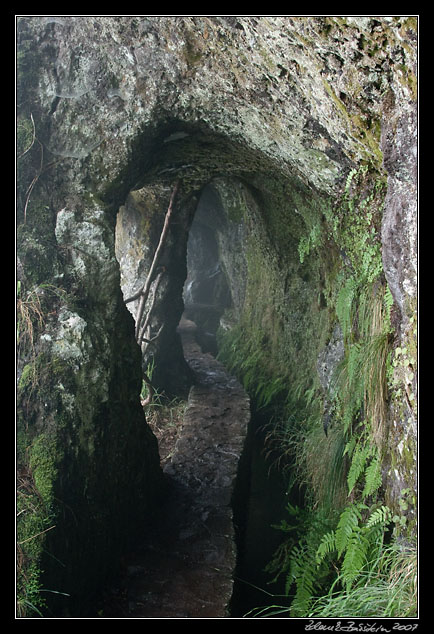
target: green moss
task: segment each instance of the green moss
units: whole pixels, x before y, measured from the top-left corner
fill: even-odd
[[[18,119],[17,124],[16,132],[17,146],[17,155],[19,159],[22,155],[30,149],[32,145],[34,138],[34,126],[31,118],[22,117]]]
[[[357,278],[370,282],[378,277],[382,271],[381,240],[381,223],[386,187],[385,177],[366,165],[356,170],[352,170],[347,178],[344,192],[340,201],[333,211],[326,211],[330,234],[339,246],[345,264],[350,265]]]
[[[322,81],[326,91],[332,99],[339,113],[355,138],[359,140],[365,147],[365,157],[369,160],[374,161],[377,167],[381,168],[383,158],[380,146],[380,122],[368,120],[363,117],[361,113],[355,114],[350,112],[340,98],[336,94],[328,81],[323,78]]]
[[[332,99],[335,104],[337,108],[338,112],[340,112],[344,119],[348,121],[350,117],[344,104],[341,99],[339,99],[334,91],[328,81],[322,78],[322,82],[324,87],[326,91]]]
[[[46,606],[44,598],[40,593],[41,561],[45,548],[45,537],[49,531],[55,530],[56,518],[54,488],[54,482],[57,476],[57,452],[55,440],[47,434],[40,435],[29,447],[29,437],[21,428],[18,433],[19,441],[19,456],[20,464],[18,472],[17,505],[17,526],[18,558],[17,583],[17,603],[19,616],[24,617],[37,615],[42,616],[42,612]]]
[[[54,493],[54,483],[57,476],[58,462],[58,454],[55,439],[50,436],[46,433],[38,436],[31,445],[29,463],[33,476],[35,486],[42,499],[48,508],[52,506]]]
[[[24,269],[26,277],[29,287],[36,286],[52,278],[53,271],[56,265],[57,255],[54,236],[52,227],[47,225],[40,217],[41,223],[37,229],[37,219],[35,216],[29,225],[19,225],[17,229],[17,251]]]
[[[239,325],[228,333],[220,333],[220,355],[242,381],[256,406],[261,407],[272,405],[276,415],[288,420],[297,403],[298,413],[302,416],[303,401],[307,391],[318,389],[318,378],[315,366],[318,353],[325,344],[330,325],[330,314],[323,301],[319,301],[318,287],[323,288],[322,278],[330,269],[330,261],[334,257],[321,228],[322,211],[328,202],[310,197],[301,184],[293,183],[287,188],[274,181],[262,185],[261,204],[263,213],[260,219],[256,218],[248,239],[245,253],[247,268],[247,284],[245,301]],[[297,247],[301,245],[305,226],[311,226],[304,260],[301,264]],[[307,257],[308,252],[315,249],[317,257]],[[246,223],[250,224],[252,220],[247,213]]]
[[[188,38],[185,46],[184,51],[185,59],[189,67],[193,67],[199,64],[202,57],[202,51],[198,49],[196,43],[192,38]]]
[[[34,385],[36,376],[36,371],[34,363],[29,363],[24,366],[18,384],[18,390],[25,390],[33,385]]]
[[[414,72],[409,69],[406,65],[402,64],[397,67],[397,76],[398,80],[401,85],[409,90],[412,100],[417,101],[418,81],[417,77]]]

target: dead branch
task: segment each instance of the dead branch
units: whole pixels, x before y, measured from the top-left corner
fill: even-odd
[[[124,300],[125,305],[126,304],[131,303],[131,302],[136,300],[141,296],[142,292],[142,288],[133,295]]]
[[[151,317],[152,312],[155,306],[157,294],[157,292],[161,279],[163,275],[164,271],[160,271],[155,281],[154,288],[154,293],[151,305],[139,333],[138,338],[138,342],[140,343],[142,342]]]
[[[164,270],[160,271],[155,279],[154,294],[151,305],[147,314],[144,319],[144,313],[146,304],[157,267],[165,242],[167,236],[175,198],[179,188],[179,181],[177,181],[172,191],[162,230],[157,248],[156,249],[151,266],[144,284],[141,290],[125,300],[125,304],[140,298],[136,319],[135,334],[136,340],[143,352],[149,344],[156,340],[160,335],[164,326],[164,322],[161,326],[157,334],[150,339],[144,337],[147,330],[153,309],[155,305],[157,290],[161,280]],[[143,372],[143,379],[148,388],[148,397],[141,403],[144,408],[152,402],[155,390],[146,372]]]
[[[159,337],[160,336],[165,324],[163,322],[158,331],[153,337],[149,339],[145,337],[142,338],[142,343],[150,344],[151,343],[155,342]]]
[[[19,545],[21,545],[51,530],[57,526],[54,525],[50,527],[33,535],[32,536],[27,538],[22,541],[18,542]]]
[[[44,157],[43,146],[40,141],[36,139],[39,144],[41,150],[40,165],[39,170],[34,177],[28,188],[26,192],[26,198],[24,208],[24,223],[26,223],[27,209],[32,191],[42,173],[43,169],[43,163]],[[32,146],[34,142],[33,140]]]
[[[142,406],[145,407],[151,403],[155,392],[155,390],[149,378],[146,373],[143,373],[143,379],[145,382],[148,388],[148,396],[142,401],[141,402]]]
[[[160,238],[149,272],[142,290],[136,321],[136,328],[135,335],[138,342],[140,345],[140,340],[139,335],[142,329],[141,324],[146,302],[149,294],[150,288],[154,275],[167,235],[175,197],[179,188],[179,181],[176,182],[170,198],[169,204]]]

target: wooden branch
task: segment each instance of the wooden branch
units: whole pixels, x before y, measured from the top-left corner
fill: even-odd
[[[138,335],[137,339],[140,344],[143,340],[144,334],[149,323],[151,316],[153,310],[156,302],[156,296],[159,285],[164,271],[160,271],[155,281],[154,290],[154,294],[150,308]]]
[[[154,273],[158,263],[168,232],[170,219],[172,213],[174,200],[179,188],[179,181],[176,182],[170,198],[169,204],[160,238],[147,278],[143,287],[136,320],[136,326],[135,335],[138,342],[140,345],[140,340],[139,335],[141,331],[141,324],[145,307]]]
[[[160,327],[157,333],[150,339],[148,339],[144,337],[142,337],[142,342],[149,344],[152,343],[157,340],[159,336],[160,336],[165,324],[163,323]]]
[[[155,391],[155,390],[149,378],[146,373],[143,373],[143,379],[147,385],[148,389],[149,392],[147,398],[142,401],[141,402],[142,406],[145,407],[150,404],[153,398]]]
[[[136,300],[141,296],[142,292],[143,289],[141,288],[140,290],[135,293],[135,294],[124,300],[125,305],[126,304],[131,303],[131,302]]]
[[[155,279],[154,294],[150,308],[145,318],[144,317],[145,306],[150,292],[151,286],[165,242],[167,236],[175,198],[181,182],[177,181],[172,191],[162,230],[157,248],[156,248],[151,266],[144,284],[142,288],[124,301],[128,303],[140,298],[139,305],[136,318],[135,333],[136,340],[144,354],[145,348],[145,344],[149,344],[156,340],[160,335],[164,326],[164,322],[160,327],[156,335],[150,339],[144,336],[149,325],[150,319],[156,300],[156,295],[164,270],[160,271]],[[145,372],[143,372],[143,379],[148,388],[148,396],[141,403],[144,408],[152,402],[155,391],[151,381]]]
[[[41,150],[40,166],[37,174],[35,175],[26,192],[26,198],[24,208],[24,223],[26,223],[27,209],[32,191],[38,180],[43,170],[43,164],[44,156],[43,145],[37,140],[40,146]]]

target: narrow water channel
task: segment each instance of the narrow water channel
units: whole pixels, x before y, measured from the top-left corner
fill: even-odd
[[[289,598],[285,596],[285,577],[273,582],[273,575],[266,570],[285,535],[275,527],[285,516],[285,506],[289,500],[282,475],[273,467],[264,450],[265,430],[267,418],[256,413],[251,420],[245,450],[240,462],[239,473],[234,499],[234,511],[237,530],[238,560],[235,579],[233,596],[231,602],[231,616],[242,617],[256,613],[256,609],[274,605],[289,606]]]
[[[233,589],[233,579],[237,557],[232,502],[239,461],[245,443],[250,415],[249,398],[241,386],[212,355],[203,353],[194,338],[195,324],[185,321],[180,328],[185,357],[197,379],[190,392],[182,426],[170,456],[162,466],[167,479],[169,492],[167,500],[150,523],[142,544],[126,557],[122,574],[98,611],[98,617],[139,618],[222,618],[230,616],[228,609]]]
[[[168,497],[157,513],[151,518],[142,544],[126,556],[121,572],[97,607],[95,616],[101,618],[249,618],[251,610],[275,604],[287,605],[288,599],[283,596],[284,582],[270,584],[271,577],[266,567],[283,538],[282,532],[272,527],[282,519],[287,499],[280,474],[272,468],[264,452],[265,418],[257,415],[252,420],[248,398],[240,385],[210,353],[202,353],[197,343],[192,322],[184,322],[183,343],[186,359],[198,379],[191,391],[182,429],[163,467],[168,483]]]

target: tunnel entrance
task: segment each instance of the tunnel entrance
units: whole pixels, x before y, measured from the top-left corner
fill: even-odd
[[[198,197],[193,214],[189,211],[184,218],[181,233],[177,227],[178,237],[185,246],[185,252],[174,239],[168,241],[168,248],[163,256],[163,264],[171,275],[177,266],[177,285],[175,291],[179,295],[173,306],[167,302],[167,296],[173,297],[170,291],[170,283],[155,290],[155,317],[154,332],[158,331],[165,318],[164,309],[179,310],[178,299],[182,299],[182,322],[193,322],[196,341],[204,353],[209,353],[215,358],[218,354],[217,332],[232,329],[245,294],[246,264],[240,247],[244,242],[246,229],[244,216],[239,213],[229,218],[221,197],[221,179],[205,186]],[[272,526],[278,524],[284,514],[287,499],[285,482],[277,471],[273,469],[264,452],[264,438],[267,425],[267,412],[253,412],[239,466],[232,502],[237,558],[233,590],[229,608],[231,617],[241,617],[255,608],[270,605],[278,599],[285,603],[283,583],[269,585],[271,576],[265,569],[282,539],[282,533]],[[145,233],[151,233],[145,221],[153,201],[161,192],[155,187],[148,186],[141,191],[132,191],[118,215],[116,237],[117,255],[120,266],[124,297],[133,294],[137,290],[138,280],[143,280],[152,255]],[[234,191],[239,203],[242,187],[236,183]],[[170,359],[161,353],[159,357],[166,366],[170,364]],[[135,316],[134,306],[129,305],[130,312]],[[153,242],[158,238],[158,231],[154,231]]]
[[[257,411],[253,402],[246,441],[239,465],[236,485],[232,502],[236,530],[237,554],[237,567],[235,572],[233,593],[230,604],[230,615],[235,618],[242,617],[259,608],[277,604],[288,607],[290,600],[285,594],[285,578],[271,584],[272,576],[267,567],[283,540],[282,532],[275,527],[285,515],[285,507],[289,500],[285,479],[272,465],[272,458],[267,456],[264,448],[270,413]],[[230,257],[224,252],[228,239],[228,224],[221,200],[215,188],[210,183],[202,192],[189,234],[187,249],[187,277],[183,292],[185,306],[184,317],[197,323],[196,338],[203,350],[217,357],[219,349],[216,335],[219,329],[231,328],[234,309],[231,288],[234,284],[240,293],[241,280],[231,278],[230,272],[240,277],[242,267],[231,266]],[[293,491],[291,498],[292,504],[299,503],[299,495]],[[238,231],[240,238],[243,232],[243,221],[239,218]]]
[[[220,325],[220,321],[225,312],[231,309],[233,305],[228,274],[221,256],[218,232],[224,230],[224,216],[221,207],[221,203],[212,187],[207,185],[202,192],[189,234],[187,246],[187,277],[183,288],[184,310],[184,317],[191,320],[197,325],[196,337],[204,352],[209,352],[216,357],[218,351],[216,337]]]

